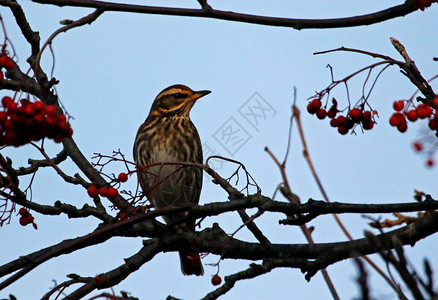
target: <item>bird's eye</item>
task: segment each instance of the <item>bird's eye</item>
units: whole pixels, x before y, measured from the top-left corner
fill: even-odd
[[[188,97],[188,95],[183,93],[174,93],[172,96],[176,99],[183,99]]]

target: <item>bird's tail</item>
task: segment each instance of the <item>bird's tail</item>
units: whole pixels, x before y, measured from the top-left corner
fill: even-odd
[[[199,253],[195,251],[179,251],[181,266],[182,273],[185,275],[192,275],[201,276],[204,274],[204,270],[200,257]]]

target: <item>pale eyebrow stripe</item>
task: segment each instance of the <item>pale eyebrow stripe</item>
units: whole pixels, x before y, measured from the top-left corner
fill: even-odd
[[[178,88],[172,88],[172,89],[164,91],[165,92],[160,93],[157,97],[158,98],[163,96],[172,95],[170,94],[180,93],[187,94],[186,91],[182,90]]]

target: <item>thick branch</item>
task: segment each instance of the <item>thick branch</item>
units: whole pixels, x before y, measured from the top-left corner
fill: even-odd
[[[272,244],[269,248],[257,243],[249,243],[232,238],[220,229],[217,225],[196,234],[179,230],[175,233],[169,225],[160,229],[149,222],[149,230],[142,228],[142,234],[160,236],[160,251],[178,251],[190,239],[200,251],[219,255],[223,258],[254,260],[277,259],[287,261],[292,258],[311,259],[305,265],[300,262],[299,266],[306,275],[308,280],[320,270],[325,268],[329,265],[356,255],[366,255],[376,252],[375,245],[365,238],[352,241],[320,244]],[[39,251],[0,267],[0,277],[15,271],[17,272],[0,284],[0,288],[5,287],[19,278],[40,264],[54,257],[72,252],[82,248],[104,242],[115,235],[124,235],[124,229],[130,231],[135,223],[164,214],[166,210],[157,210],[144,214],[140,214],[129,219],[108,225],[85,236],[71,240],[64,241],[59,244]],[[380,244],[389,249],[394,247],[393,242],[395,236],[402,245],[414,245],[417,241],[438,231],[438,213],[431,213],[404,227],[376,236]],[[175,208],[173,212],[183,209]]]
[[[208,10],[204,4],[202,9],[192,9],[161,7],[116,3],[100,1],[82,0],[32,0],[35,2],[43,4],[51,4],[59,6],[67,6],[86,7],[99,9],[106,11],[132,12],[136,13],[166,15],[210,18],[231,21],[248,23],[271,26],[287,27],[296,29],[325,28],[338,28],[368,25],[404,16],[413,12],[418,9],[415,5],[415,1],[407,1],[403,4],[373,13],[352,17],[328,19],[301,19],[289,18],[271,17],[223,11],[210,8]],[[205,1],[200,1],[201,4]]]

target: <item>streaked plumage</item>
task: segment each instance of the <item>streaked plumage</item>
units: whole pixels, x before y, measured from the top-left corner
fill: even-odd
[[[168,162],[185,162],[202,163],[203,159],[201,142],[197,131],[189,116],[190,111],[197,99],[210,93],[210,91],[200,91],[196,92],[183,85],[174,85],[165,89],[156,97],[146,120],[139,128],[134,145],[134,159],[139,167],[155,163]],[[171,206],[175,207],[198,203],[202,185],[202,172],[201,168],[176,165],[158,165],[142,169],[138,174],[139,182],[144,193],[156,208],[161,208]],[[203,275],[203,269],[198,252],[194,249],[180,252],[181,266],[184,275]],[[163,216],[166,222],[170,222],[174,219],[182,216],[174,215]],[[187,229],[194,231],[196,225],[192,222],[186,225]]]

